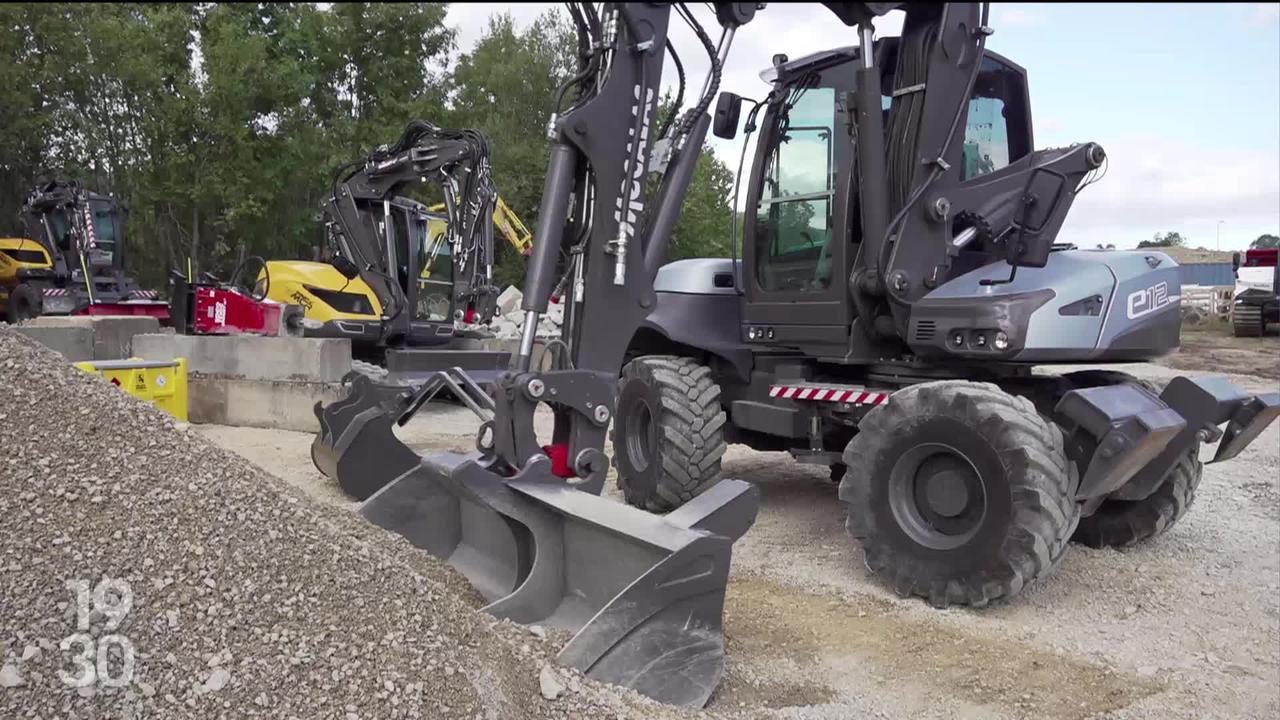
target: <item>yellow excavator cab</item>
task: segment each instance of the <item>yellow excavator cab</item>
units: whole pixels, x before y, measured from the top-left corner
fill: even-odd
[[[361,323],[380,322],[382,307],[372,289],[360,278],[348,279],[329,263],[304,261],[267,261],[258,276],[255,291],[278,303],[302,305],[305,318],[324,326],[330,326],[340,321]],[[333,336],[340,337],[345,335],[333,326]],[[325,336],[324,327],[316,335]]]
[[[12,323],[34,316],[40,312],[42,291],[31,283],[32,278],[40,273],[51,274],[53,265],[50,255],[40,243],[26,238],[0,238],[0,318]]]
[[[441,253],[437,245],[441,243],[447,242],[446,234],[448,225],[447,219],[442,216],[430,215],[427,220],[427,233],[425,259],[419,274],[420,279],[430,279],[432,275],[432,268],[435,261],[438,257],[450,257],[448,252]],[[436,207],[444,208],[442,204]]]
[[[17,284],[19,271],[29,269],[48,269],[52,267],[52,261],[46,249],[38,242],[25,238],[0,238],[0,287],[11,288]]]

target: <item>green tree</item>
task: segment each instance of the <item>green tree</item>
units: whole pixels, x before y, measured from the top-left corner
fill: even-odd
[[[1182,247],[1186,245],[1186,240],[1179,232],[1173,231],[1165,233],[1155,233],[1152,240],[1148,241],[1143,241],[1138,244],[1138,248],[1173,247]]]
[[[668,250],[668,260],[702,257],[728,257],[731,251],[730,244],[731,196],[734,176],[733,172],[716,157],[709,144],[704,141],[674,229]],[[656,114],[655,134],[674,108],[674,98],[668,94],[660,99]],[[656,175],[649,178],[648,191],[652,194],[658,190],[658,179]]]
[[[1261,249],[1280,248],[1280,236],[1273,234],[1262,234],[1250,244],[1250,249]]]
[[[554,11],[543,12],[524,32],[517,29],[509,12],[492,16],[485,32],[471,51],[460,56],[452,74],[453,86],[447,118],[452,126],[476,128],[490,139],[492,172],[500,194],[530,228],[534,227],[547,161],[545,127],[556,90],[572,73],[576,33],[566,18]],[[499,285],[520,284],[525,261],[504,242],[497,248],[496,281]]]

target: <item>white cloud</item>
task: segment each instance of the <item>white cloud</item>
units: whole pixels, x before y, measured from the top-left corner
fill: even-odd
[[[539,3],[471,3],[450,3],[446,15],[446,24],[456,29],[457,49],[459,53],[468,52],[486,31],[491,17],[505,12],[510,14],[517,28],[522,29],[526,28],[540,15],[549,10],[563,12],[561,4]]]
[[[994,3],[991,7],[991,14],[989,20],[990,26],[1006,29],[1026,29],[1042,27],[1046,21],[1044,15],[1036,9],[1025,5]]]
[[[1131,247],[1158,231],[1177,231],[1190,238],[1191,244],[1213,248],[1217,242],[1217,220],[1227,221],[1222,228],[1222,248],[1239,249],[1259,234],[1280,228],[1280,170],[1272,153],[1237,151],[1211,151],[1187,141],[1153,135],[1132,135],[1115,137],[1103,144],[1109,155],[1109,169],[1102,181],[1086,189],[1076,200],[1060,239],[1092,247],[1095,242],[1113,242],[1119,247]]]

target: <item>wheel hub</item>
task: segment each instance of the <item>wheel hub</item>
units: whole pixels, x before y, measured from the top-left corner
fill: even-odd
[[[918,479],[924,485],[924,494],[929,509],[941,516],[950,518],[960,515],[968,505],[968,495],[963,470],[947,468]]]
[[[954,447],[938,443],[923,443],[909,449],[898,458],[890,472],[889,501],[894,517],[901,529],[914,541],[931,549],[946,550],[961,546],[976,535],[986,518],[986,496],[983,481],[972,461]]]

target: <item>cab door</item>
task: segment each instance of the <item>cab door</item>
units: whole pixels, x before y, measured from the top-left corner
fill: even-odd
[[[432,213],[421,213],[416,216],[414,236],[417,250],[417,274],[415,286],[415,320],[445,323],[452,323],[454,310],[453,295],[453,261],[447,230],[447,222],[444,216]]]
[[[846,289],[848,268],[852,258],[846,218],[852,150],[845,114],[837,111],[837,97],[843,90],[838,67],[805,74],[765,116],[748,191],[744,236],[744,271],[741,281],[746,300],[743,315],[742,340],[796,347],[810,354],[843,354],[852,320]]]

